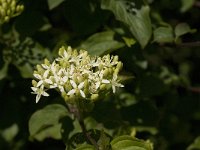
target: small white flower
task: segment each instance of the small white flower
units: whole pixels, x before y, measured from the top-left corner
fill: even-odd
[[[117,76],[118,75],[113,75],[113,79],[111,81],[112,89],[114,94],[116,91],[116,87],[123,87],[125,86],[120,83],[118,83]]]
[[[54,60],[59,61],[68,61],[71,56],[71,55],[68,54],[66,50],[64,50],[63,55],[60,56],[62,57],[58,57],[57,59]]]
[[[85,94],[82,89],[84,86],[84,82],[82,82],[78,85],[72,80],[70,80],[71,86],[72,84],[73,89],[68,92],[67,95],[74,95],[76,92],[78,90],[83,98],[87,97],[85,95]]]
[[[105,84],[111,83],[110,82],[110,81],[106,79],[103,78],[103,71],[99,71],[101,72],[97,72],[96,75],[94,72],[95,77],[94,75],[95,84],[95,88],[98,89],[102,83]]]
[[[37,74],[33,74],[35,78],[36,78],[40,81],[38,82],[36,87],[38,87],[42,85],[44,83],[53,84],[53,82],[48,78],[47,78],[49,74],[50,71],[48,70],[46,70],[43,75]]]
[[[36,97],[36,103],[38,103],[38,102],[41,97],[41,95],[45,96],[49,96],[50,95],[46,92],[45,92],[43,84],[42,86],[38,87],[40,88],[36,87],[31,87],[32,91],[33,90],[32,94],[37,94]]]

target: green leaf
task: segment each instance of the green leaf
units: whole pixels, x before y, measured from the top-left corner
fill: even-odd
[[[193,5],[195,1],[196,0],[181,0],[182,4],[180,11],[183,12],[185,12],[190,9]]]
[[[117,20],[121,21],[126,24],[131,32],[138,41],[142,47],[143,49],[147,44],[148,42],[151,37],[152,33],[151,21],[149,16],[150,8],[147,6],[142,6],[141,9],[131,8],[132,11],[133,9],[133,13],[129,12],[131,10],[127,10],[127,6],[125,1],[119,0],[102,0],[102,6],[101,4],[102,9],[106,9],[112,11],[115,16]]]
[[[191,29],[189,25],[186,23],[182,23],[178,24],[175,28],[175,32],[176,40],[181,36],[188,33],[192,33],[196,31],[195,29]]]
[[[130,47],[136,43],[136,42],[133,38],[123,37],[122,38],[125,42],[125,44],[129,47]]]
[[[65,1],[63,0],[48,0],[47,3],[48,1],[48,6],[50,10],[51,10],[58,6],[63,2]]]
[[[147,141],[140,140],[136,138],[134,138],[128,135],[125,135],[117,137],[115,139],[111,141],[111,144],[112,150],[151,150],[153,149],[151,143],[149,142],[145,142]]]
[[[123,47],[124,45],[124,43],[117,41],[114,38],[115,33],[112,31],[106,31],[98,33],[97,33],[91,36],[78,47],[84,49],[88,51],[90,55],[101,55],[107,52],[108,51],[112,51]]]
[[[87,144],[83,144],[79,146],[74,150],[95,150],[95,147],[91,145]]]
[[[109,150],[110,148],[109,149],[110,143],[110,138],[103,132],[105,131],[102,131],[99,139],[97,143],[99,145],[99,149],[104,150]]]
[[[200,136],[198,137],[197,137],[193,143],[186,149],[188,150],[200,150]]]
[[[60,134],[62,124],[59,122],[61,118],[63,118],[67,116],[68,114],[67,108],[62,105],[58,104],[52,104],[50,105],[49,105],[40,110],[36,111],[31,117],[29,121],[29,128],[30,136],[40,141],[41,141],[46,138],[49,137],[56,139],[61,139],[61,132]]]
[[[153,33],[154,35],[154,41],[160,43],[170,43],[174,41],[173,31],[171,27],[160,27],[156,29],[155,29]]]
[[[15,138],[19,131],[19,129],[17,125],[18,124],[14,124],[8,128],[4,130],[3,131],[1,134],[4,139],[8,142],[10,142]]]
[[[80,132],[73,134],[73,136],[68,140],[66,144],[67,148],[65,149],[70,150],[75,150],[73,149],[80,147],[78,146],[86,143],[84,142],[88,142],[88,140],[85,136],[84,133]],[[92,138],[96,141],[98,140],[101,134],[101,131],[94,129],[90,129],[92,130],[88,130],[87,132],[90,136]]]

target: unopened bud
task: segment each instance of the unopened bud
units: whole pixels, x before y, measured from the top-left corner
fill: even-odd
[[[36,67],[39,73],[43,72],[44,71],[42,67],[40,66],[42,65],[37,65]]]
[[[116,69],[117,67],[120,71],[121,70],[123,66],[122,62],[118,62]]]
[[[11,15],[11,11],[12,10],[8,9],[6,14],[9,16]]]
[[[32,80],[32,84],[35,88],[37,86],[37,82],[34,80]]]
[[[8,22],[10,20],[9,16],[5,16],[4,18],[4,22]]]
[[[106,84],[102,84],[101,86],[100,84],[100,90],[103,90],[101,91],[106,90]]]
[[[13,0],[10,5],[10,6],[15,8],[16,6],[16,2],[17,1]]]
[[[99,95],[97,94],[92,94],[91,96],[91,100],[94,101],[96,101],[99,97]]]
[[[6,12],[1,6],[0,8],[0,14],[2,17],[6,16]]]
[[[64,54],[65,48],[63,47],[62,46],[59,50],[58,54],[61,56]]]

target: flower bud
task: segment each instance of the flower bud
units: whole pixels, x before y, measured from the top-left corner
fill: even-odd
[[[10,16],[11,14],[11,10],[9,8],[7,11],[7,15]]]
[[[91,96],[91,100],[94,101],[96,101],[99,97],[99,95],[97,94],[92,94]]]
[[[119,57],[118,56],[114,56],[113,61],[113,62],[117,62]]]
[[[116,68],[119,68],[117,69],[121,70],[123,66],[122,62],[119,61]]]
[[[1,6],[0,8],[0,13],[2,17],[6,16],[6,12]]]
[[[43,72],[44,71],[42,67],[40,66],[42,65],[37,65],[36,67],[39,73]]]
[[[61,56],[64,54],[65,48],[63,47],[62,46],[59,50],[58,54]]]
[[[2,2],[2,6],[4,10],[7,10],[8,5],[5,1],[3,4]]]
[[[72,55],[75,57],[78,56],[78,53],[76,49],[74,50]]]
[[[44,64],[48,66],[50,65],[50,63],[48,59],[46,57],[44,60]]]
[[[32,80],[32,84],[35,88],[37,86],[37,82],[34,80]]]
[[[4,17],[4,22],[7,22],[11,19],[7,16]]]
[[[110,69],[106,68],[103,73],[104,78],[105,77],[109,75],[109,70]]]
[[[106,84],[102,84],[101,86],[100,84],[100,90],[102,90],[102,91],[106,89]]]

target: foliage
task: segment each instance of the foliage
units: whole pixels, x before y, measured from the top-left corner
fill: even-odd
[[[31,0],[0,0],[0,98],[0,121],[0,149],[11,149],[16,150],[31,149],[61,149],[92,150],[96,149],[107,150],[113,149],[142,150],[189,149],[187,150],[199,149],[200,123],[200,54],[199,50],[200,44],[198,40],[200,36],[198,29],[200,25],[199,0],[179,0],[175,1],[165,0],[156,1],[152,0],[141,1],[137,0]],[[59,52],[61,57],[64,53],[59,51],[59,47],[66,47],[71,46],[79,50],[84,48],[92,58],[101,58],[105,55],[111,56],[116,54],[124,65],[117,80],[125,86],[116,90],[115,94],[107,92],[113,87],[107,87],[107,91],[95,101],[88,101],[90,94],[86,95],[87,100],[80,99],[74,104],[65,101],[66,95],[61,94],[58,89],[48,91],[49,97],[42,97],[36,105],[34,95],[31,94],[31,79],[44,72],[37,68],[37,64],[53,63]],[[84,98],[84,94],[89,91],[82,91],[82,85],[79,91],[72,89],[72,84],[69,91]],[[33,82],[33,86],[40,87],[38,80]],[[44,93],[48,86],[46,81],[42,83],[46,87],[42,94],[48,96]],[[106,79],[110,80],[113,72],[109,76],[103,75]],[[92,68],[89,72],[95,72],[96,68]]]

